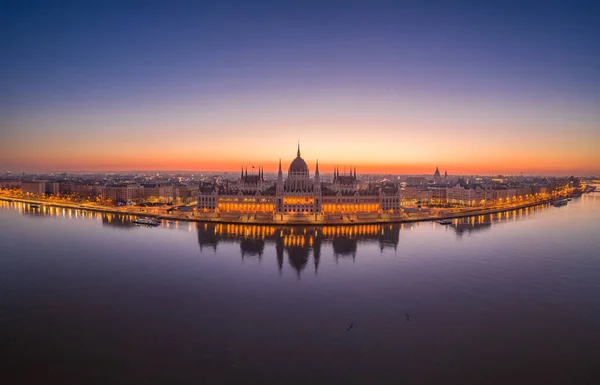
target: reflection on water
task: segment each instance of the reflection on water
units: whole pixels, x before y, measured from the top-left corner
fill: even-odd
[[[160,227],[164,228],[191,231],[197,228],[199,245],[201,250],[207,247],[217,250],[217,245],[224,242],[239,243],[242,256],[262,256],[266,244],[270,244],[295,255],[303,255],[306,259],[311,251],[318,255],[320,246],[323,241],[331,243],[336,257],[355,257],[359,243],[378,243],[380,249],[391,248],[397,249],[400,231],[412,229],[416,226],[443,226],[434,221],[396,224],[342,225],[305,227],[208,223],[199,223],[171,220],[162,220]],[[100,221],[103,226],[125,229],[139,227],[132,222],[139,217],[137,215],[96,212],[82,209],[64,208],[18,202],[0,201],[0,207],[16,209],[24,215],[42,217],[52,216],[73,219],[84,219]],[[546,204],[509,211],[454,219],[452,224],[447,226],[459,237],[476,232],[491,229],[493,225],[522,220],[549,209],[550,205]],[[591,195],[589,199],[595,199],[595,195]]]
[[[453,231],[458,239],[479,232],[491,231],[496,226],[526,219],[549,209],[551,205],[540,205],[511,211],[453,219],[451,225],[442,225],[434,221],[396,224],[335,225],[329,226],[310,226],[306,227],[292,226],[232,224],[216,223],[200,223],[171,220],[161,220],[161,228],[191,232],[196,231],[200,252],[210,250],[216,253],[220,244],[239,244],[240,258],[255,257],[261,261],[266,248],[273,246],[276,252],[278,268],[282,271],[285,258],[299,276],[312,259],[315,273],[318,272],[322,245],[330,245],[336,262],[339,258],[348,258],[355,260],[360,245],[377,244],[381,252],[387,249],[397,250],[401,233],[425,226]],[[98,212],[79,209],[54,207],[17,202],[1,201],[1,207],[17,209],[22,215],[40,217],[59,217],[71,219],[82,219],[101,222],[102,226],[128,230],[148,227],[135,224],[136,215]],[[596,199],[593,194],[589,199]]]
[[[470,234],[475,232],[491,230],[493,224],[494,225],[522,220],[527,218],[531,215],[538,214],[547,210],[551,206],[548,204],[544,204],[520,209],[497,213],[481,215],[455,219],[450,227],[456,232],[457,237],[462,237],[465,233]]]
[[[302,227],[290,226],[256,225],[212,223],[198,223],[169,220],[162,220],[160,227],[191,232],[195,229],[201,253],[207,249],[217,252],[219,244],[239,244],[240,257],[257,257],[260,261],[267,247],[274,247],[280,273],[282,269],[285,258],[298,275],[305,269],[311,259],[316,273],[319,267],[322,245],[327,244],[331,246],[335,259],[344,258],[355,259],[361,244],[376,243],[381,251],[388,248],[397,251],[401,232],[424,226],[439,227],[454,231],[459,239],[466,234],[470,235],[477,232],[490,231],[494,226],[525,219],[531,215],[535,215],[549,209],[550,205],[541,205],[505,212],[481,215],[454,219],[451,225],[441,225],[434,221],[413,223],[317,226]],[[59,217],[73,219],[83,219],[99,221],[104,226],[122,229],[132,229],[141,227],[131,222],[139,217],[135,215],[96,212],[78,209],[54,207],[17,202],[1,201],[2,207],[17,209],[23,215],[42,217]]]
[[[290,264],[298,274],[305,268],[312,256],[316,273],[318,269],[322,244],[327,243],[331,244],[335,258],[346,257],[355,258],[359,243],[377,242],[381,250],[388,248],[396,249],[398,244],[400,225],[396,224],[384,225],[325,226],[319,227],[257,226],[253,225],[203,223],[197,225],[198,241],[201,251],[208,247],[216,252],[219,244],[231,242],[239,243],[241,256],[262,256],[266,247],[270,245],[275,247],[279,268],[281,272],[285,253]]]

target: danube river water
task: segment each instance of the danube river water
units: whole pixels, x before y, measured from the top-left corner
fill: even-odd
[[[32,208],[28,204],[0,202],[0,356],[4,384],[94,383],[297,384],[443,384],[600,384],[600,193],[578,197],[562,207],[542,206],[505,213],[456,220],[449,227],[430,222],[399,225],[343,226],[301,228],[164,222],[159,228],[139,227],[131,224],[131,217],[55,208]]]

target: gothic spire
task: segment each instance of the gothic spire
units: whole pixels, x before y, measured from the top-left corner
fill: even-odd
[[[317,158],[316,165],[315,175],[319,175],[319,171],[318,160]]]
[[[300,157],[301,156],[300,149],[299,140],[298,142],[297,157]]]

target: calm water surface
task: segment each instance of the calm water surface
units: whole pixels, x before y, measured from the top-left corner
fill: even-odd
[[[64,209],[31,209],[28,205],[0,202],[0,363],[2,384],[165,383],[223,384],[227,383],[402,384],[467,383],[472,384],[600,384],[600,194],[589,194],[558,208],[548,206],[459,220],[449,227],[433,223],[317,228],[262,227],[165,222],[158,228],[132,226],[128,217]]]

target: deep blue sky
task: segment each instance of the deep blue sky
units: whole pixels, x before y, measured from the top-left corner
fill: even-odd
[[[452,131],[469,136],[477,124],[490,133],[493,142],[508,134],[531,130],[528,140],[545,132],[554,135],[572,130],[571,146],[580,146],[585,155],[569,162],[576,170],[595,160],[588,144],[598,144],[600,97],[600,7],[597,2],[452,1],[370,2],[199,1],[194,5],[177,2],[15,2],[2,2],[0,13],[2,59],[0,65],[0,124],[8,139],[0,148],[11,156],[0,157],[0,164],[12,168],[36,166],[20,158],[28,140],[38,136],[40,145],[57,145],[54,139],[90,138],[91,132],[108,134],[97,141],[108,144],[110,136],[125,132],[164,132],[164,126],[177,127],[186,135],[201,133],[209,137],[215,132],[248,133],[264,125],[267,134],[279,133],[287,143],[291,137],[310,143],[323,129],[341,136],[360,130],[359,123],[383,137],[404,129],[399,137],[421,141],[410,132],[422,130],[434,139]],[[452,162],[444,152],[441,160],[427,154],[412,163]],[[540,157],[530,166],[539,167],[547,161]],[[368,163],[369,153],[363,153],[358,161]],[[560,143],[546,143],[556,152]],[[377,157],[376,162],[395,162]]]

